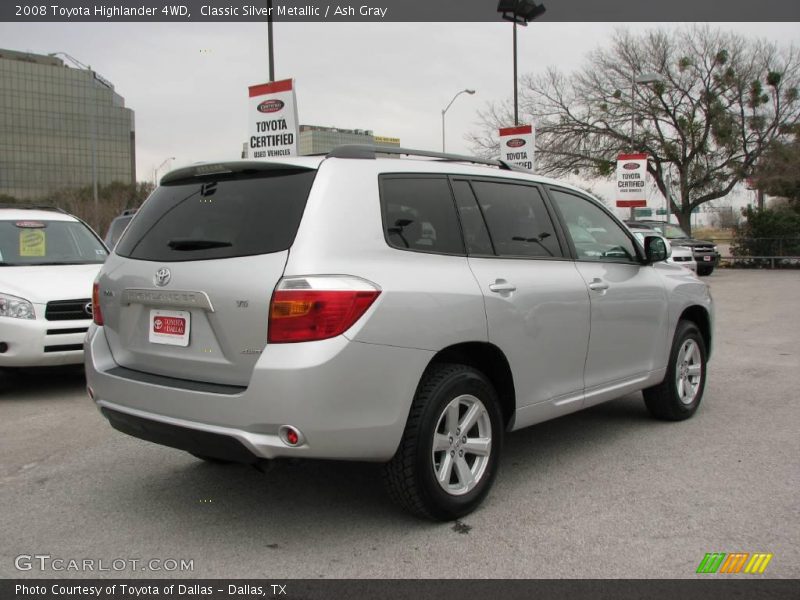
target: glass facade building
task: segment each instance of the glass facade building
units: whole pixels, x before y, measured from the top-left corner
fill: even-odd
[[[99,186],[115,182],[135,183],[134,112],[124,106],[124,99],[114,91],[114,86],[90,69],[70,68],[59,58],[0,49],[0,194],[20,199],[35,199],[66,188],[92,187],[95,177]]]
[[[371,130],[345,129],[307,125],[299,125],[298,155],[325,154],[337,146],[347,144],[366,144],[380,146],[400,147],[400,139],[382,136],[375,136]]]

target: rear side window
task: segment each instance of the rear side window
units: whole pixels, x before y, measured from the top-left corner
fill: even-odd
[[[381,203],[385,238],[390,246],[400,249],[432,253],[464,255],[464,247],[449,183],[446,177],[402,176],[393,175],[380,177],[381,195]]]
[[[471,181],[479,203],[497,255],[509,257],[539,257],[543,258],[562,257],[562,252],[552,223],[538,188],[526,185],[484,181]]]
[[[316,171],[305,170],[279,170],[266,175],[183,181],[159,187],[139,211],[117,246],[116,253],[122,256],[138,259],[164,262],[229,258],[278,252],[288,249],[294,241]]]

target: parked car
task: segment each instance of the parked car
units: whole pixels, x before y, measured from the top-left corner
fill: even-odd
[[[108,247],[109,251],[113,251],[114,248],[138,209],[134,208],[124,210],[120,215],[114,218],[110,224],[103,242]]]
[[[102,270],[94,288],[94,322],[86,341],[88,392],[113,427],[127,434],[189,452],[203,459],[250,463],[286,457],[382,461],[390,497],[415,514],[436,519],[455,519],[473,510],[486,496],[497,473],[505,433],[641,390],[653,416],[676,421],[692,416],[701,402],[712,339],[713,309],[707,286],[686,270],[666,263],[667,249],[662,236],[646,236],[643,245],[606,208],[574,186],[519,171],[505,163],[436,153],[345,145],[324,156],[192,165],[167,174],[141,209]],[[607,233],[601,241],[589,233],[595,227]]]
[[[689,269],[694,272],[697,272],[697,266],[692,249],[685,246],[675,245],[670,244],[669,240],[665,239],[670,249],[669,256],[666,261]],[[652,228],[645,226],[638,226],[636,222],[626,222],[629,228],[640,243],[644,243],[644,238],[649,235],[657,233]]]
[[[719,263],[720,255],[715,244],[710,241],[691,238],[683,229],[676,225],[656,220],[637,220],[626,223],[651,228],[663,235],[671,242],[672,247],[683,246],[691,249],[697,264],[697,274],[701,276],[710,275]]]
[[[83,363],[83,341],[91,321],[91,297],[92,285],[107,254],[106,247],[90,227],[77,218],[58,209],[29,207],[22,205],[5,205],[0,208],[0,367],[27,367]]]

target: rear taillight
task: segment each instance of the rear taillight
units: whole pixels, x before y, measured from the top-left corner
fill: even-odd
[[[95,324],[102,326],[104,323],[99,301],[99,283],[95,282],[93,285],[92,296],[92,317]]]
[[[375,285],[360,278],[344,276],[309,276],[286,278],[281,280],[275,290],[270,304],[268,338],[268,343],[280,343],[301,342],[327,339],[342,334],[359,320],[379,295],[381,291]]]

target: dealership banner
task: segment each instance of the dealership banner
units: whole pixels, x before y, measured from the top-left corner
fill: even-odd
[[[535,133],[532,125],[517,126],[499,129],[500,143],[500,159],[528,170],[534,171],[534,155]]]
[[[620,154],[617,159],[616,182],[617,193],[616,202],[616,207],[646,207],[646,200],[647,154]]]
[[[249,123],[248,158],[265,159],[297,155],[298,125],[296,99],[293,78],[249,87]]]

